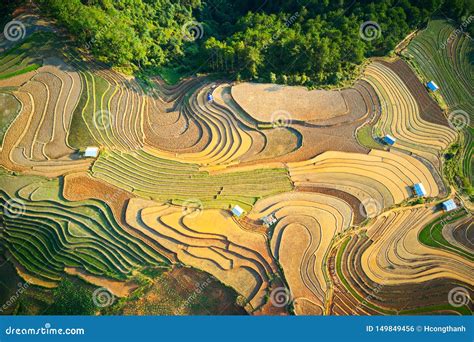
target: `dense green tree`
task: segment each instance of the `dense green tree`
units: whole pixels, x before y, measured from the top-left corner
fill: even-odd
[[[353,78],[356,67],[367,57],[384,55],[391,51],[411,31],[424,25],[432,15],[450,17],[460,23],[465,22],[474,10],[473,0],[335,0],[306,0],[303,7],[298,1],[288,0],[257,1],[239,0],[122,0],[38,0],[44,10],[56,18],[77,38],[79,44],[87,47],[102,61],[120,66],[160,67],[165,66],[193,71],[226,72],[232,77],[281,82],[311,86],[334,84]],[[361,39],[360,27],[369,20],[377,24],[375,39]],[[197,41],[186,39],[186,32],[190,27],[197,30]],[[472,31],[474,20],[466,29]]]
[[[54,315],[93,315],[97,309],[93,302],[92,293],[82,286],[77,285],[68,280],[63,280],[60,284],[54,291],[53,296],[54,296],[52,305],[50,306],[45,314]]]

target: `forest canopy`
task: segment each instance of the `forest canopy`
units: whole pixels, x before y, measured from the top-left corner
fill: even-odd
[[[248,79],[314,86],[337,84],[352,78],[357,67],[366,57],[388,54],[411,31],[424,25],[432,15],[449,17],[461,23],[473,12],[473,2],[469,0],[391,0],[369,1],[340,0],[336,1],[322,0],[293,1],[287,0],[257,1],[199,0],[38,0],[42,10],[53,17],[73,35],[79,44],[87,47],[101,61],[117,66],[153,68],[170,67],[190,72],[223,72],[239,79]],[[472,34],[473,20],[469,28]]]

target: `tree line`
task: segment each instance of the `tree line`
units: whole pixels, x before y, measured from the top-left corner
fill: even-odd
[[[245,79],[311,86],[335,85],[352,78],[359,65],[368,57],[387,54],[411,31],[424,25],[434,15],[450,17],[461,22],[474,11],[472,0],[308,0],[303,2],[288,0],[256,1],[240,0],[39,0],[37,2],[45,13],[53,17],[75,37],[78,43],[88,47],[98,59],[111,65],[148,68],[172,67],[187,71],[223,72],[239,79]],[[469,29],[472,33],[472,22]]]

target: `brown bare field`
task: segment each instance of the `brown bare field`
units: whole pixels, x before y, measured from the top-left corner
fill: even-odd
[[[291,119],[299,121],[322,121],[341,116],[347,115],[349,111],[346,103],[340,91],[308,90],[304,87],[289,86],[270,84],[246,83],[240,83],[232,87],[232,95],[234,99],[242,108],[246,112],[256,120],[262,122],[271,122],[275,120],[275,113],[281,111],[289,113]]]

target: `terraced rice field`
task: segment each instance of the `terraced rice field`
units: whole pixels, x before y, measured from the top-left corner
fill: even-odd
[[[429,22],[428,27],[420,33],[412,40],[407,49],[406,54],[416,65],[417,69],[421,74],[425,80],[434,80],[440,88],[440,92],[450,109],[462,109],[470,115],[471,121],[474,120],[474,104],[472,100],[472,95],[474,92],[474,86],[471,81],[474,76],[474,69],[472,57],[474,46],[472,40],[466,35],[462,33],[458,34],[454,33],[456,28],[454,24],[444,20],[433,20]]]
[[[0,93],[0,107],[2,111],[0,115],[0,123],[3,129],[0,132],[0,148],[1,148],[7,127],[11,125],[21,109],[21,106],[14,96],[8,93]]]
[[[373,150],[368,155],[339,152],[327,152],[313,159],[303,162],[289,164],[290,176],[296,187],[306,187],[319,186],[337,189],[349,193],[368,206],[375,202],[377,214],[384,209],[400,203],[412,196],[412,185],[418,183],[423,183],[429,197],[435,197],[439,195],[439,188],[433,176],[425,165],[416,159],[402,153]]]
[[[473,268],[472,258],[454,254],[449,251],[422,244],[417,237],[429,222],[439,218],[433,207],[419,206],[415,208],[399,209],[379,216],[375,222],[367,228],[366,233],[353,236],[339,246],[338,261],[338,272],[332,274],[337,280],[337,294],[331,308],[331,312],[338,314],[373,312],[388,313],[401,313],[416,312],[415,307],[421,313],[424,309],[419,306],[426,306],[425,311],[445,313],[462,313],[469,312],[469,306],[458,308],[442,305],[450,289],[461,284],[472,293],[473,277],[469,269]]]
[[[433,165],[439,168],[441,164],[439,159],[441,152],[456,140],[456,132],[450,128],[424,120],[421,116],[421,111],[416,99],[402,79],[390,68],[386,64],[375,62],[366,68],[364,75],[364,79],[371,84],[377,91],[382,103],[382,111],[381,118],[378,122],[376,128],[382,136],[389,134],[398,139],[395,147],[423,157]]]
[[[101,201],[91,200],[72,202],[65,200],[61,195],[61,188],[58,181],[31,176],[16,177],[1,170],[1,198],[3,210],[0,215],[3,227],[1,236],[10,253],[24,268],[30,282],[46,286],[53,286],[60,280],[65,267],[77,267],[92,275],[123,279],[143,263],[159,264],[163,262],[162,257],[140,241],[127,233],[116,221],[107,205]]]
[[[21,103],[22,110],[11,123],[4,137],[0,156],[3,165],[12,170],[53,177],[72,171],[87,170],[90,164],[88,160],[80,160],[75,150],[68,145],[67,140],[73,112],[82,90],[78,74],[72,68],[57,57],[48,57],[44,59],[44,65],[36,70],[23,75],[15,76],[4,81],[4,85],[15,88],[9,92],[15,99]]]
[[[462,120],[462,126],[452,120],[458,129],[463,129],[464,139],[463,150],[462,175],[473,184],[474,180],[472,170],[473,142],[474,103],[473,99],[474,87],[472,81],[474,74],[474,66],[473,57],[474,45],[471,38],[462,33],[457,34],[455,25],[445,20],[434,20],[429,23],[428,27],[416,36],[404,53],[419,73],[423,80],[434,80],[440,87],[439,91],[448,108],[448,113],[454,113],[453,119],[457,116]]]
[[[300,314],[309,314],[320,315],[324,313],[324,305],[327,294],[327,286],[323,272],[323,264],[328,250],[335,235],[347,229],[352,223],[352,212],[350,206],[344,201],[336,197],[320,194],[300,192],[295,192],[286,194],[274,196],[258,202],[249,218],[257,219],[272,213],[278,220],[274,228],[270,246],[274,257],[279,261],[291,291],[295,313]]]
[[[154,76],[146,84],[132,76],[124,75],[66,45],[62,37],[51,33],[35,33],[16,46],[0,54],[0,107],[2,130],[0,156],[0,242],[22,279],[45,288],[54,288],[64,276],[81,278],[94,286],[104,286],[118,296],[127,298],[113,312],[136,314],[167,312],[183,294],[170,296],[165,312],[152,307],[162,299],[155,296],[170,289],[157,281],[173,274],[189,282],[188,274],[208,274],[223,299],[238,296],[239,308],[231,311],[255,314],[388,314],[431,313],[472,314],[472,306],[452,307],[447,302],[447,292],[457,285],[473,290],[472,212],[467,204],[450,216],[441,213],[439,202],[453,197],[460,208],[465,203],[443,177],[443,152],[455,141],[461,142],[466,156],[472,148],[472,130],[463,141],[449,124],[444,112],[403,60],[373,60],[351,88],[327,91],[211,80],[208,76],[190,77],[171,85]],[[398,138],[394,147],[383,146],[379,138],[386,133]],[[412,186],[422,182],[427,195],[416,199]],[[99,147],[98,157],[84,158],[85,147]],[[283,304],[275,303],[274,291],[284,290],[287,299]],[[149,268],[167,268],[166,275],[154,278]],[[464,176],[473,170],[467,156],[462,166]],[[465,62],[451,60],[457,66],[466,72]],[[244,211],[241,215],[231,214],[236,205]],[[464,87],[445,97],[452,100]],[[183,313],[203,312],[186,308]]]
[[[206,207],[217,208],[227,208],[236,204],[247,210],[260,198],[274,194],[291,190],[292,186],[287,172],[284,168],[276,169],[265,169],[219,174],[210,174],[206,171],[200,171],[198,165],[177,162],[153,156],[144,152],[137,152],[128,154],[115,152],[110,152],[101,156],[94,164],[92,168],[92,175],[142,197],[160,201],[171,201],[175,203],[182,203],[188,200],[197,200]]]
[[[164,249],[173,253],[178,261],[205,271],[211,274],[222,282],[232,287],[245,298],[246,310],[253,311],[265,304],[265,296],[270,284],[270,277],[278,270],[269,253],[265,235],[261,233],[247,231],[234,220],[228,211],[216,209],[186,211],[181,208],[164,203],[160,205],[156,202],[139,199],[135,199],[129,202],[126,212],[126,220],[129,225],[153,239]]]

